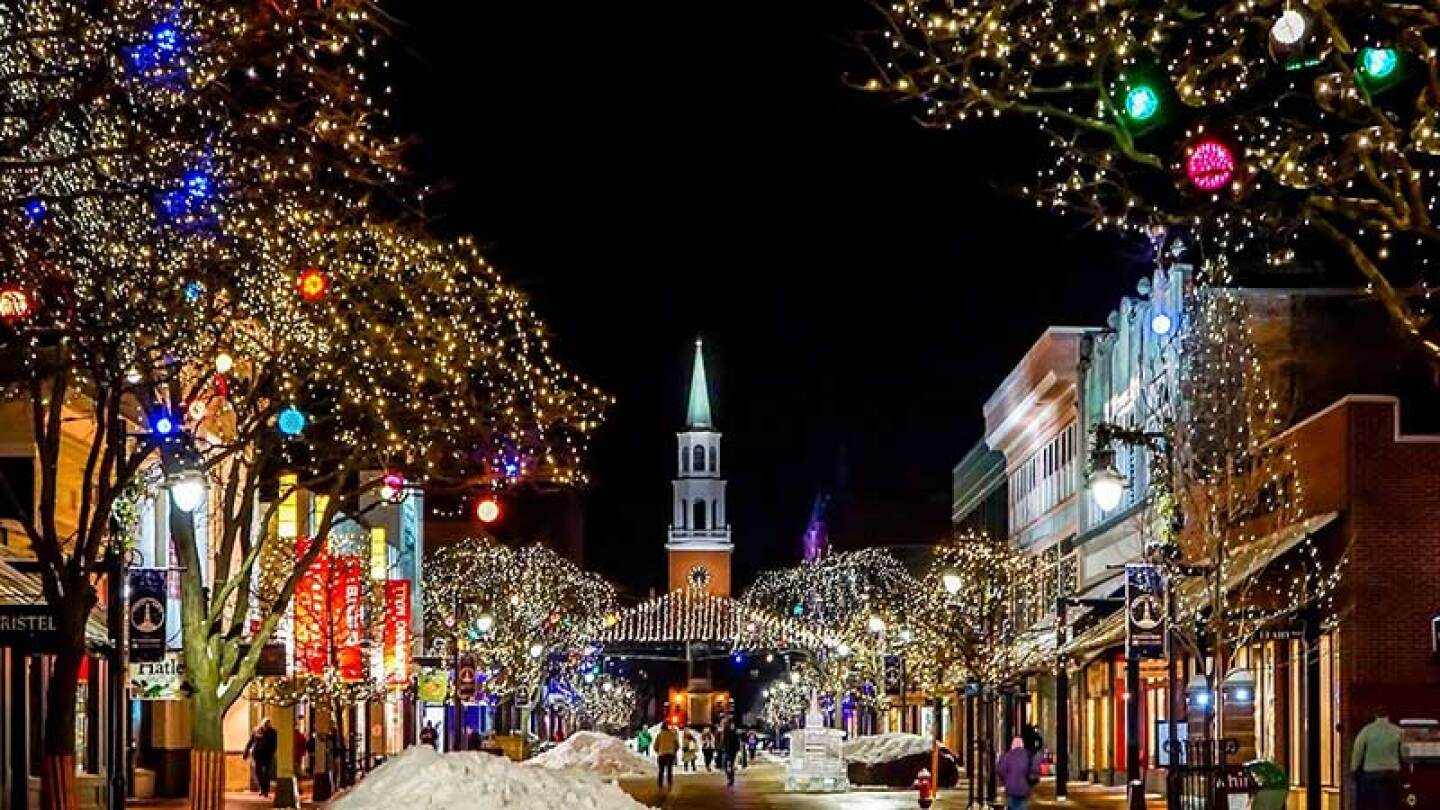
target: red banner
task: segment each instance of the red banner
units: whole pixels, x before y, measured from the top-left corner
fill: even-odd
[[[332,578],[330,594],[331,602],[332,635],[339,677],[344,681],[357,682],[365,679],[365,662],[363,651],[364,617],[363,613],[364,559],[360,554],[333,555],[331,560]]]
[[[326,550],[322,550],[300,577],[294,597],[294,613],[295,667],[297,672],[318,675],[325,673],[328,656],[328,637],[326,624],[327,602],[329,597],[330,559]],[[307,536],[296,539],[296,559],[303,558],[310,546],[311,540]]]
[[[411,675],[411,662],[410,658],[412,637],[411,608],[411,582],[407,579],[393,579],[385,581],[384,588],[385,620],[383,643],[384,667],[387,685],[397,688],[408,687]]]

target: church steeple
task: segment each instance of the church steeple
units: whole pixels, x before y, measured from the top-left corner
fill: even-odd
[[[696,339],[685,429],[677,434],[678,450],[675,478],[672,483],[673,499],[667,546],[671,589],[698,588],[713,594],[729,596],[730,590],[731,531],[725,504],[726,482],[722,475],[721,434],[714,428],[704,362],[703,343]]]
[[[703,353],[703,341],[698,337],[695,342],[695,355],[690,386],[687,414],[687,425],[690,430],[707,430],[713,427]]]

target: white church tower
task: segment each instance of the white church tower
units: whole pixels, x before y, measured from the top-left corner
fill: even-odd
[[[702,589],[717,595],[729,596],[731,588],[730,559],[733,550],[725,500],[726,483],[721,474],[721,434],[714,429],[704,362],[702,341],[697,339],[688,403],[686,430],[678,433],[677,475],[673,483],[672,516],[668,532],[669,580],[671,590],[687,587]]]

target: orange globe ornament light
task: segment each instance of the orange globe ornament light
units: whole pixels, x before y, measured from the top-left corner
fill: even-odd
[[[327,274],[318,268],[310,267],[301,272],[298,278],[298,291],[301,298],[308,302],[315,302],[325,297],[330,290],[330,281]]]
[[[498,501],[492,496],[485,496],[480,499],[476,505],[475,510],[476,517],[483,523],[488,524],[493,523],[499,519],[501,515],[501,509]]]
[[[0,320],[11,322],[22,320],[30,315],[32,307],[29,295],[22,289],[12,286],[0,288]]]

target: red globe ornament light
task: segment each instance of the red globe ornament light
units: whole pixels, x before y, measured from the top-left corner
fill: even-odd
[[[1186,176],[1190,183],[1199,190],[1207,192],[1215,192],[1225,187],[1235,178],[1236,160],[1233,152],[1229,146],[1211,137],[1196,142],[1189,147],[1185,165]]]
[[[298,292],[302,299],[308,302],[315,302],[325,297],[330,288],[330,280],[324,272],[318,268],[310,267],[301,272],[298,278]]]
[[[485,496],[480,499],[476,505],[475,510],[476,517],[483,523],[488,524],[493,523],[499,519],[501,515],[501,509],[498,501],[492,496]]]
[[[0,288],[0,319],[8,323],[22,320],[30,315],[32,307],[29,295],[22,289],[12,286]]]
[[[397,503],[404,499],[406,482],[403,474],[396,472],[389,472],[383,476],[378,494],[381,500],[391,503]]]

